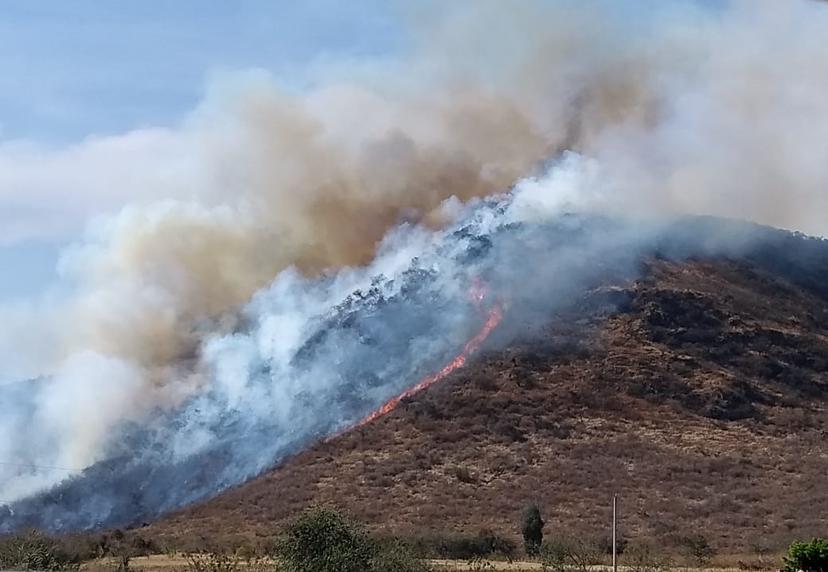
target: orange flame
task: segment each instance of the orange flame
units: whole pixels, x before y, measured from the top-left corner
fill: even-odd
[[[479,277],[475,277],[469,290],[469,299],[479,308],[482,303],[485,299],[488,293],[488,289],[486,285]]]
[[[478,348],[500,322],[503,316],[503,310],[500,303],[490,310],[486,321],[482,329],[466,343],[462,351],[450,362],[438,372],[423,379],[415,385],[387,402],[355,425],[354,428],[362,426],[393,411],[402,400],[412,396],[426,389],[441,380],[460,367],[464,366],[470,354],[477,350]]]
[[[480,331],[466,343],[460,353],[439,371],[424,378],[412,387],[386,402],[376,410],[352,426],[350,429],[361,427],[391,412],[404,400],[428,388],[444,378],[457,369],[465,365],[470,355],[475,352],[502,320],[504,309],[501,303],[497,302],[488,312],[486,321]],[[487,290],[484,284],[477,279],[473,282],[470,292],[470,299],[479,307],[486,296]]]

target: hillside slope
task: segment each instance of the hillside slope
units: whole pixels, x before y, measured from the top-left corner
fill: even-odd
[[[683,535],[703,533],[719,550],[733,552],[780,546],[792,538],[826,533],[828,506],[828,306],[823,280],[768,270],[769,264],[720,258],[679,263],[652,258],[636,282],[610,284],[586,294],[575,307],[551,317],[543,332],[529,332],[500,351],[485,353],[437,385],[409,399],[389,415],[295,456],[275,470],[209,501],[174,513],[140,531],[152,539],[186,544],[200,538],[261,540],[273,534],[277,525],[311,503],[335,504],[385,532],[410,535],[490,529],[516,538],[521,510],[530,502],[539,503],[549,523],[548,533],[580,531],[597,537],[606,534],[611,493],[620,494],[625,537],[667,540]]]

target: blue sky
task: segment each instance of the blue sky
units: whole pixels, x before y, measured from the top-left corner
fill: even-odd
[[[122,131],[144,124],[155,125],[176,120],[200,99],[205,79],[215,71],[262,68],[287,77],[312,60],[332,54],[339,58],[384,54],[398,48],[401,33],[392,3],[379,0],[344,2],[334,0],[207,2],[197,0],[105,2],[95,0],[49,1],[12,0],[4,3],[0,12],[0,122],[3,138],[34,138],[57,141],[82,137],[88,133]]]
[[[120,133],[151,126],[174,125],[198,104],[211,75],[250,69],[265,69],[285,83],[302,81],[302,68],[325,58],[359,58],[390,55],[402,48],[403,32],[394,3],[381,0],[343,2],[336,0],[206,2],[202,0],[103,2],[96,0],[50,1],[8,0],[0,7],[0,144],[24,142],[52,148],[66,147],[89,137]],[[0,245],[0,302],[37,293],[52,281],[63,240],[30,239]],[[13,209],[15,203],[6,201],[0,208]]]

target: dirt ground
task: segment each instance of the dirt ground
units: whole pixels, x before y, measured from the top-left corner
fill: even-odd
[[[474,570],[487,570],[517,572],[524,572],[541,570],[540,563],[519,561],[510,562],[493,560],[489,561],[485,569],[465,561],[451,560],[431,560],[434,567],[439,570],[455,570],[459,571]],[[143,557],[137,557],[130,560],[130,569],[134,572],[183,572],[187,570],[187,559],[182,555],[152,555]],[[112,572],[115,568],[115,562],[110,559],[103,559],[87,563],[81,568],[85,572]],[[745,572],[744,568],[728,567],[694,568],[681,567],[674,570],[682,572]],[[750,572],[769,572],[777,569],[769,561],[766,567],[755,568]],[[608,566],[592,566],[590,572],[611,572],[612,568]],[[631,572],[629,568],[620,565],[619,570],[623,572]],[[246,569],[242,567],[241,572]]]

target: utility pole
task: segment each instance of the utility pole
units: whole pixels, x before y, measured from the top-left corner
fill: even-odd
[[[617,494],[614,494],[612,501],[612,564],[613,572],[617,572]]]

